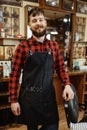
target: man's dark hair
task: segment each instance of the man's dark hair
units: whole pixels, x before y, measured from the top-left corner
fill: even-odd
[[[36,7],[32,8],[28,13],[29,19],[30,21],[30,19],[31,14],[34,18],[36,15],[43,14],[44,16],[44,12],[43,9],[38,7]]]

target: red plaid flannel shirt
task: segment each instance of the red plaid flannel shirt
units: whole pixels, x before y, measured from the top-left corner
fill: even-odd
[[[18,101],[17,96],[17,92],[19,84],[19,81],[22,68],[23,70],[24,65],[25,65],[29,50],[28,44],[32,45],[31,46],[31,49],[34,53],[35,51],[42,52],[47,51],[49,48],[49,44],[50,46],[52,51],[54,63],[54,68],[56,71],[61,80],[64,85],[69,84],[70,84],[68,75],[65,68],[63,58],[60,53],[59,47],[57,42],[54,42],[47,39],[45,39],[43,43],[39,42],[34,39],[34,37],[32,37],[29,41],[29,42],[26,41],[19,43],[15,51],[13,60],[12,61],[12,69],[10,75],[9,87],[11,98],[11,103],[17,102]]]

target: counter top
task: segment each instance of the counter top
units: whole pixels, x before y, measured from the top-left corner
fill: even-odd
[[[76,75],[80,75],[84,74],[84,72],[79,70],[77,71],[73,70],[75,71],[70,71],[68,72],[69,76]]]
[[[9,40],[25,40],[27,38],[23,38],[13,37],[7,37],[9,38],[5,37],[0,37],[0,39]]]
[[[79,71],[78,69],[78,71],[74,70],[75,71],[70,71],[68,72],[69,76],[82,75],[85,73],[83,71]],[[58,76],[57,75],[56,72],[53,76],[54,77]]]

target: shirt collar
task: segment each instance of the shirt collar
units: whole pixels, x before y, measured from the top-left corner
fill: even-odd
[[[37,43],[41,44],[45,44],[49,41],[46,37],[46,35],[43,42],[44,43],[37,41],[32,35],[31,39],[34,43],[39,44]]]

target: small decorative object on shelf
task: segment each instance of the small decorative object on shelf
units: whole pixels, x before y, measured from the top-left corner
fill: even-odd
[[[0,74],[1,78],[5,77],[9,77],[9,75],[11,71],[11,61],[9,60],[3,60],[5,61],[0,61],[0,69],[1,67],[0,71],[1,73]]]
[[[4,46],[5,58],[5,59],[12,60],[14,51],[15,51],[15,45],[6,45],[8,46]]]
[[[76,32],[74,38],[74,39],[77,43],[79,40],[79,36],[78,32]]]
[[[1,28],[1,37],[5,38],[3,37],[5,37],[5,32],[4,28]]]
[[[53,6],[54,7],[58,7],[59,5],[59,0],[44,0],[46,1],[46,5]]]

